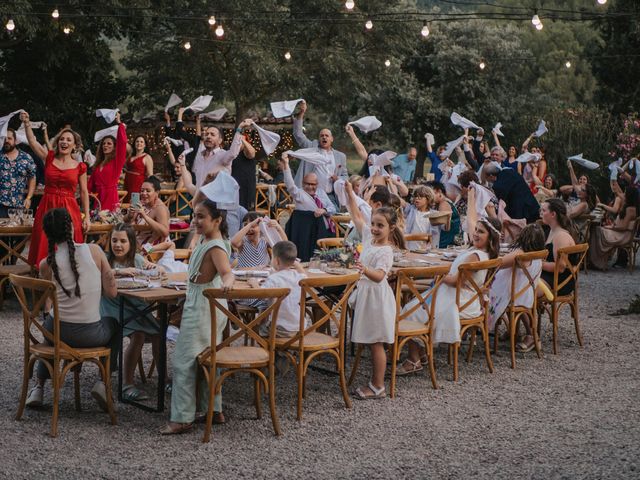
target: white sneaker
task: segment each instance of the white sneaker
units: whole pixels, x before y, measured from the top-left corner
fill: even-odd
[[[108,403],[106,395],[106,389],[105,384],[101,381],[97,381],[91,391],[91,396],[95,399],[99,406],[104,412],[108,412]]]
[[[43,387],[40,385],[36,385],[29,391],[28,396],[26,402],[26,406],[30,408],[35,408],[42,407],[43,403]]]

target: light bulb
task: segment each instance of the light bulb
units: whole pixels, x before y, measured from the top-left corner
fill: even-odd
[[[367,30],[371,30],[373,27],[373,22],[371,20],[367,20],[366,24],[365,22],[365,27]]]
[[[422,31],[421,29],[421,34],[423,37],[427,37],[428,36],[430,32],[426,21],[423,24]]]
[[[484,70],[486,66],[486,65],[484,61],[481,61],[479,65],[479,68],[482,70]]]
[[[52,17],[55,19],[58,19],[60,15],[58,9],[56,9],[58,8],[54,9],[52,13]]]
[[[218,37],[222,37],[224,34],[224,29],[222,25],[223,24],[219,24],[216,29],[215,31],[215,35]]]
[[[537,14],[534,14],[531,21],[534,26],[536,26],[542,22]]]
[[[539,23],[534,27],[538,30],[542,30],[543,29],[543,25],[541,21],[540,23]]]
[[[386,67],[390,67],[391,66],[391,62],[388,58],[384,63]]]
[[[191,45],[189,41],[188,41],[186,42],[185,42],[183,46],[186,51],[187,49],[187,51],[191,49]]]
[[[606,4],[607,0],[597,0],[598,4],[602,5]]]
[[[291,54],[288,50],[286,53],[285,51],[284,57],[286,60],[290,60],[291,58]]]
[[[9,19],[6,24],[6,29],[9,31],[13,31],[15,28],[15,24],[13,20],[11,19]]]
[[[211,15],[208,20],[209,25],[213,26],[214,25],[216,24],[216,20],[214,15]]]
[[[571,62],[569,61],[568,60],[565,64],[565,65],[568,70],[571,66]]]
[[[71,32],[71,28],[67,26],[63,28],[63,33],[67,35],[69,35]]]
[[[348,0],[345,2],[345,6],[347,10],[352,10],[355,6],[355,2],[352,0]]]

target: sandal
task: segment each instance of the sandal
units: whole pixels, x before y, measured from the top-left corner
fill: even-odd
[[[420,360],[416,362],[413,362],[408,358],[397,368],[396,373],[399,376],[407,375],[415,373],[423,370]]]
[[[190,431],[193,427],[193,423],[169,423],[160,429],[160,435],[170,435],[181,434]]]
[[[526,335],[523,339],[523,341],[519,342],[517,345],[517,351],[522,353],[526,353],[532,351],[535,347],[535,342],[532,336],[528,335]]]
[[[360,400],[377,399],[381,399],[386,397],[386,391],[384,387],[379,389],[374,386],[370,381],[368,386],[370,393],[364,391],[363,387],[359,387],[355,392],[355,397]]]
[[[131,384],[123,385],[123,390],[122,395],[124,400],[129,401],[139,401],[148,400],[148,395]]]

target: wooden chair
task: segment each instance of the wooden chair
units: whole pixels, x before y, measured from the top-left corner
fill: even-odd
[[[283,229],[287,226],[286,225],[290,218],[292,213],[295,208],[295,204],[288,204],[283,208],[279,209],[276,216],[276,219]]]
[[[391,370],[390,397],[395,398],[395,392],[397,363],[400,359],[401,352],[406,343],[415,339],[422,341],[428,358],[429,368],[428,370],[434,390],[438,388],[433,356],[433,344],[432,337],[433,329],[434,311],[438,289],[444,277],[450,271],[450,265],[419,268],[405,268],[397,270],[396,292],[396,314],[395,337],[391,358]],[[424,324],[406,319],[417,310],[422,308],[426,310],[428,321]],[[406,296],[407,288],[410,292],[409,296],[415,298],[419,302],[413,307],[402,313],[403,300]],[[432,289],[424,291],[423,286],[415,283],[420,280],[433,280]],[[430,299],[430,303],[428,307],[426,302]]]
[[[344,238],[340,238],[328,237],[329,238],[318,239],[316,243],[319,248],[323,250],[334,248],[341,248],[344,244]]]
[[[271,207],[271,203],[269,199],[269,185],[265,184],[256,184],[255,211],[267,216],[270,216]]]
[[[28,259],[22,253],[27,243],[31,239],[32,226],[16,226],[12,227],[6,226],[0,226],[0,247],[2,254],[0,261],[0,309],[2,309],[4,302],[4,296],[5,288],[11,274],[18,275],[32,275],[36,270],[28,263]]]
[[[488,293],[495,274],[501,263],[501,259],[497,258],[489,260],[459,264],[456,288],[456,302],[460,315],[461,337],[470,331],[470,341],[467,356],[468,363],[471,359],[475,345],[476,331],[480,330],[484,343],[486,361],[490,372],[493,373],[493,366],[490,348],[488,330],[489,302]],[[460,343],[455,343],[449,347],[449,357],[453,356],[453,380],[458,381],[458,358]],[[481,315],[464,318],[465,311],[477,302],[481,304]],[[472,274],[487,270],[484,281],[480,286],[475,281]],[[460,297],[463,290],[472,291],[472,297],[463,304]]]
[[[225,291],[221,289],[207,289],[202,293],[209,299],[211,314],[211,346],[199,354],[198,363],[208,384],[209,398],[205,431],[202,442],[209,442],[213,415],[214,395],[219,393],[226,378],[241,372],[248,373],[255,376],[255,405],[258,419],[262,417],[261,398],[261,383],[268,394],[272,423],[276,436],[281,434],[275,406],[275,343],[276,321],[281,303],[290,291],[287,287],[276,289],[244,289]],[[248,324],[229,310],[227,303],[220,300],[243,299],[243,298],[274,299],[273,303],[257,316]],[[218,311],[226,316],[229,322],[238,329],[235,333],[217,344]],[[270,316],[272,320],[268,339],[261,337],[257,332],[258,326]],[[254,346],[233,346],[234,342],[243,335],[248,335],[254,342]],[[268,379],[263,372],[264,368],[268,368]],[[222,368],[224,372],[218,375],[217,370]]]
[[[128,193],[128,191],[124,190],[118,190],[118,201],[122,204],[125,197],[127,197]]]
[[[174,256],[175,260],[185,260],[187,264],[191,254],[191,249],[174,249]],[[147,259],[152,263],[156,263],[164,256],[164,251],[152,251],[146,254]]]
[[[160,195],[168,209],[172,218],[177,218],[188,219],[192,210],[191,196],[186,188],[182,188],[178,189],[161,190]]]
[[[628,268],[630,273],[634,272],[637,255],[637,253],[640,248],[640,217],[638,217],[635,222],[633,232],[634,230],[634,236],[625,246],[621,247],[626,251],[628,258]]]
[[[277,206],[276,211],[276,218],[281,211],[289,208],[290,204],[294,204],[294,201],[287,189],[284,183],[277,184],[276,193]]]
[[[283,352],[295,367],[297,372],[298,395],[297,408],[297,419],[302,420],[302,408],[303,398],[306,387],[306,377],[309,365],[313,359],[321,355],[326,354],[335,357],[342,393],[346,407],[351,409],[351,400],[348,393],[345,376],[345,330],[346,324],[347,301],[356,284],[360,277],[358,273],[353,274],[314,278],[307,278],[300,281],[301,290],[300,309],[300,331],[290,338],[275,338],[276,349]],[[322,297],[321,288],[344,287],[340,296],[332,305],[327,299]],[[307,304],[311,301],[320,312],[320,317],[311,326],[306,327]],[[337,328],[337,336],[320,332],[319,329],[329,327],[331,320]]]
[[[336,237],[346,237],[347,232],[348,228],[348,224],[352,221],[350,215],[332,215],[331,218],[335,225],[335,229]]]
[[[60,340],[60,322],[55,284],[50,281],[11,274],[10,279],[23,312],[24,344],[24,356],[23,379],[19,407],[15,418],[20,421],[25,407],[29,380],[32,375],[35,362],[39,360],[45,364],[52,378],[53,398],[53,408],[52,423],[50,435],[56,438],[60,394],[66,374],[73,369],[74,373],[75,406],[77,411],[81,411],[79,380],[80,370],[74,368],[86,362],[97,364],[106,389],[107,405],[111,422],[114,426],[117,422],[112,397],[110,375],[110,348],[101,346],[92,348],[73,348]],[[41,322],[43,310],[48,299],[53,305],[53,333],[46,330]],[[34,295],[33,308],[29,304],[24,291],[28,289],[32,290]],[[38,330],[51,345],[38,341],[34,335]]]
[[[497,319],[495,326],[494,347],[494,351],[497,355],[497,347],[499,338],[498,331],[498,326],[500,322],[504,321],[510,336],[511,368],[515,370],[515,344],[518,322],[524,317],[529,318],[534,339],[536,352],[539,358],[541,358],[540,340],[538,334],[537,324],[538,320],[536,291],[537,279],[532,278],[528,268],[532,262],[537,260],[544,261],[548,254],[547,250],[542,250],[517,255],[514,260],[515,262],[512,268],[511,279],[510,301],[505,311],[501,317]],[[532,307],[517,305],[523,300],[519,300],[527,293],[529,290],[533,299]],[[516,281],[518,277],[518,272],[522,272],[526,280],[526,284],[518,291]]]
[[[103,250],[108,251],[110,247],[110,235],[113,225],[106,223],[107,224],[91,223],[89,230],[85,234],[84,238],[86,243],[94,243],[100,246]]]
[[[405,242],[423,242],[426,249],[431,243],[432,239],[432,235],[429,233],[410,233],[404,235]]]
[[[588,250],[588,244],[584,243],[568,247],[558,249],[558,256],[554,273],[553,285],[551,285],[552,300],[548,300],[545,296],[539,299],[539,304],[540,308],[545,310],[549,315],[553,330],[553,353],[557,355],[558,351],[557,339],[558,335],[559,313],[560,309],[565,305],[569,306],[571,310],[571,314],[574,321],[578,342],[580,346],[584,346],[579,324],[578,299],[578,276],[581,265],[585,260]],[[560,273],[557,266],[563,262],[570,273],[564,281],[559,280]],[[574,281],[574,291],[566,295],[560,295],[559,291],[572,280]]]

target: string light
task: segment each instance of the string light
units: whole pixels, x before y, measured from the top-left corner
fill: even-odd
[[[285,51],[284,57],[286,60],[290,60],[291,58],[292,57],[290,52],[288,50],[286,53]]]
[[[59,17],[60,16],[59,11],[56,7],[51,14],[53,18],[57,20]]]
[[[9,19],[5,25],[7,30],[11,32],[12,31],[15,29],[15,24],[13,20],[11,19]]]
[[[371,20],[367,20],[366,24],[365,22],[365,27],[367,30],[371,30],[373,27],[373,22]]]
[[[353,10],[355,6],[355,2],[352,0],[348,0],[345,2],[345,6],[347,10]]]
[[[388,58],[384,63],[386,67],[390,67],[391,66],[391,62]]]
[[[422,31],[421,29],[421,34],[423,37],[427,37],[428,36],[430,32],[426,21],[424,21],[423,24]]]
[[[186,42],[185,42],[183,46],[186,51],[187,49],[187,51],[191,49],[191,45],[189,41],[188,41]]]
[[[531,23],[535,26],[539,25],[541,22],[540,18],[539,18],[538,14],[534,14],[534,15],[532,18]]]
[[[484,61],[481,61],[479,65],[479,67],[482,71],[483,70],[486,68],[486,65]]]
[[[601,5],[603,5],[607,3],[607,0],[597,0],[597,3]]]
[[[534,27],[539,31],[543,29],[543,25],[541,21],[540,23],[539,23]]]
[[[571,68],[571,62],[569,61],[568,60],[565,64],[565,66],[567,69]]]
[[[224,34],[224,29],[222,25],[223,24],[218,24],[218,25],[215,31],[215,35],[218,37],[222,37]]]
[[[71,32],[71,27],[67,26],[63,28],[63,32],[65,35],[69,35]]]
[[[208,20],[209,25],[213,26],[214,25],[216,24],[216,20],[214,15],[211,15]]]

